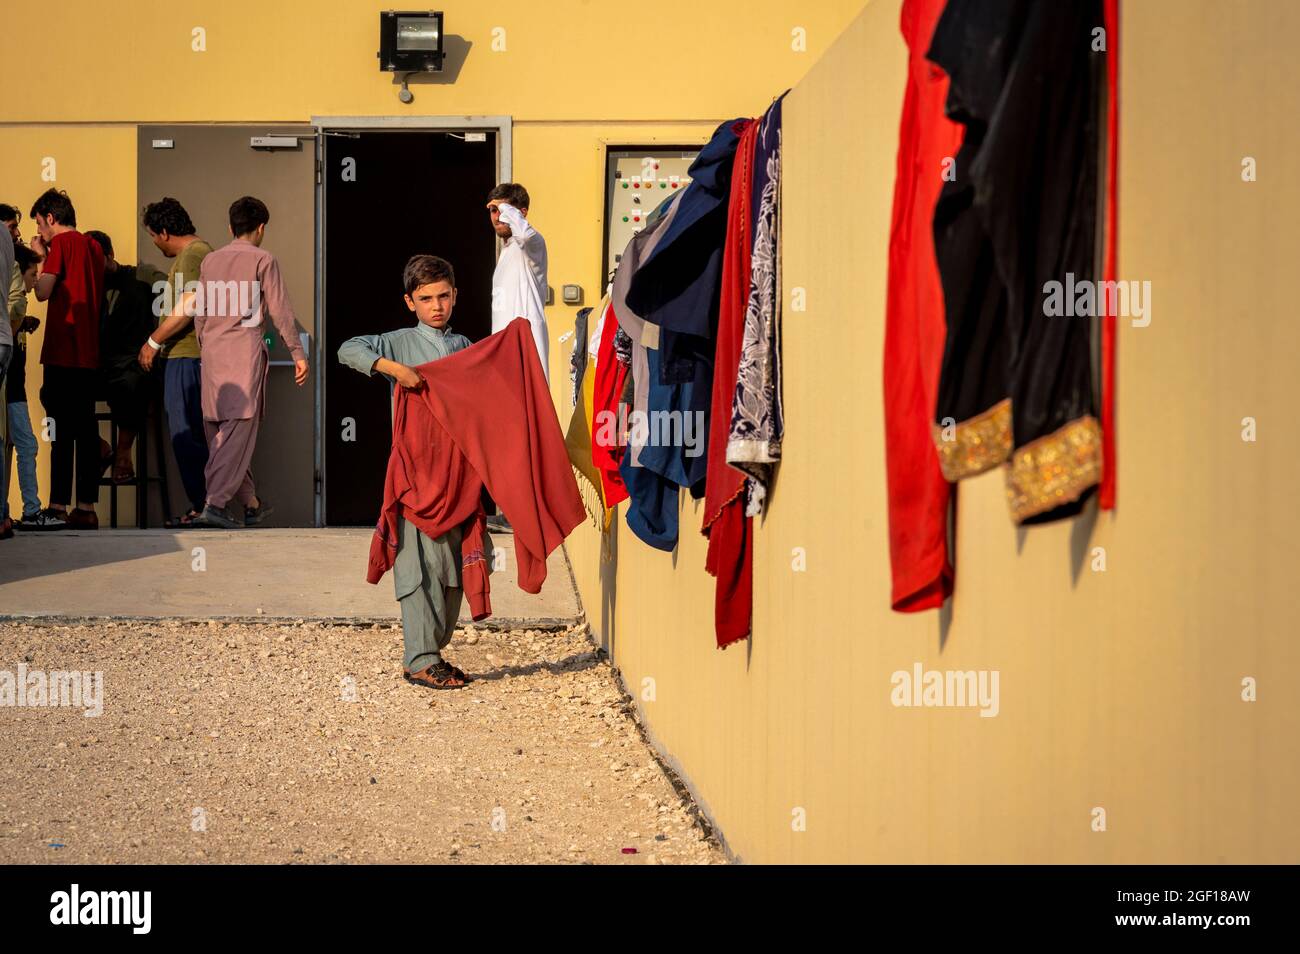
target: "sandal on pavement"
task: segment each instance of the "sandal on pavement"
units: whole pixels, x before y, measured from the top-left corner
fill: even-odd
[[[199,511],[191,508],[187,513],[179,517],[168,518],[163,525],[167,529],[186,529],[200,527],[203,525],[198,523],[198,519],[201,515]]]

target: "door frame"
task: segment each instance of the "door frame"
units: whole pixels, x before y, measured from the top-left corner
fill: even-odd
[[[323,171],[324,137],[329,134],[386,130],[437,131],[492,131],[496,133],[496,178],[499,183],[511,181],[513,164],[512,117],[508,115],[457,115],[453,116],[311,116],[310,124],[316,131],[315,246],[315,307],[316,335],[314,360],[317,370],[315,377],[315,406],[314,495],[315,527],[323,527],[327,486],[324,457],[325,425],[324,364],[326,360],[325,293],[323,272],[325,228],[324,178]]]
[[[145,130],[221,130],[240,129],[254,131],[255,135],[298,140],[298,148],[281,143],[269,148],[273,151],[294,151],[299,148],[305,155],[310,148],[318,176],[321,157],[321,129],[312,122],[303,120],[272,122],[255,119],[232,119],[211,122],[154,120],[150,121],[133,121],[114,124],[129,130],[135,141],[133,194],[136,209],[156,197],[157,193],[142,193],[141,180],[144,156],[149,149],[142,139]],[[321,436],[319,430],[322,413],[319,403],[323,392],[314,384],[312,394],[312,419],[313,475],[318,474]],[[319,189],[315,189],[312,214],[317,236],[312,246],[313,290],[318,292],[320,285],[319,241]],[[140,261],[148,245],[141,246],[143,230],[136,213],[136,261]],[[317,342],[317,331],[313,328],[309,345],[313,362],[320,351]],[[293,366],[292,360],[273,358],[268,362],[272,366]],[[316,500],[310,525],[319,527],[319,504]],[[244,148],[258,151],[262,148],[245,141]],[[313,315],[320,318],[319,302],[315,302]],[[170,501],[162,501],[165,517],[170,507]],[[172,472],[172,487],[176,485],[179,474]],[[283,241],[284,233],[277,233],[277,241]],[[220,235],[211,235],[214,241],[220,241]],[[168,150],[171,146],[154,146]],[[164,134],[164,138],[171,138],[171,134]]]

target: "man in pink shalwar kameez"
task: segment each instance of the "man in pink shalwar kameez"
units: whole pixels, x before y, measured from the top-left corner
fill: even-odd
[[[275,256],[260,248],[269,216],[266,206],[256,198],[242,197],[230,207],[230,229],[234,241],[204,257],[200,277],[201,300],[194,318],[202,353],[201,403],[210,456],[205,471],[207,497],[200,523],[228,529],[261,523],[271,508],[258,498],[250,468],[260,422],[265,412],[265,388],[269,359],[262,328],[267,313],[294,359],[296,384],[302,386],[308,378],[308,363],[299,334],[299,329]],[[242,520],[228,508],[232,498],[245,508]]]

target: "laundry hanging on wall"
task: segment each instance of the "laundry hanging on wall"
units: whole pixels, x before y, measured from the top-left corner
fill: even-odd
[[[952,592],[954,573],[948,547],[949,504],[953,489],[941,469],[931,432],[946,332],[943,294],[935,256],[932,219],[945,174],[951,169],[962,140],[963,127],[944,116],[949,82],[943,70],[926,58],[932,34],[947,0],[905,0],[901,12],[901,31],[908,48],[908,69],[899,134],[896,177],[891,224],[883,370],[890,551],[892,578],[891,607],[898,612],[915,612],[939,607]]]
[[[709,539],[705,569],[718,580],[715,589],[715,627],[718,646],[723,647],[749,635],[752,615],[752,518],[746,515],[747,476],[725,462],[729,431],[722,422],[729,422],[738,375],[751,276],[753,167],[759,123],[747,119],[736,126],[739,137],[732,173],[722,270],[713,383],[704,515],[701,530]]]
[[[707,453],[720,288],[732,165],[738,140],[736,126],[750,120],[733,120],[720,124],[689,168],[690,182],[686,189],[662,202],[648,217],[646,227],[629,241],[614,278],[614,312],[633,340],[634,380],[644,361],[645,389],[634,388],[633,407],[648,413],[675,411],[683,437],[690,427],[691,446],[638,441],[632,445],[620,471],[632,501],[627,512],[628,528],[650,546],[671,552],[678,538],[679,487],[687,487],[695,499],[703,498],[709,459]]]
[[[749,120],[732,120],[721,123],[688,169],[690,180],[657,242],[631,276],[625,301],[641,319],[658,326],[662,361],[661,378],[666,383],[692,383],[692,413],[703,416],[707,428],[711,399],[723,245],[725,237],[732,165],[738,139],[736,125]],[[693,483],[692,496],[700,497],[703,488]]]
[[[650,430],[620,429],[619,440],[631,438],[625,449],[609,447],[599,435],[591,442],[608,507],[628,495],[627,525],[643,543],[670,552],[678,542],[681,487],[705,502],[702,531],[709,539],[705,570],[716,577],[715,624],[717,644],[725,647],[749,635],[752,617],[752,516],[761,512],[780,454],[784,430],[781,403],[779,234],[781,95],[759,120],[739,119],[721,123],[691,166],[689,187],[660,203],[620,257],[604,319],[619,325],[615,337],[604,327],[595,364],[592,414],[613,406],[618,389],[625,409],[638,414]],[[624,335],[629,353],[623,375],[605,361],[619,335]],[[580,434],[578,401],[570,432]],[[618,480],[608,479],[615,465]]]
[[[632,374],[634,381],[628,448],[619,469],[631,499],[626,516],[628,527],[642,542],[661,550],[672,551],[678,540],[679,487],[689,487],[702,494],[705,466],[704,453],[691,454],[704,435],[696,433],[696,418],[689,412],[694,399],[694,380],[663,381],[660,327],[639,315],[627,301],[627,293],[642,261],[649,257],[670,228],[685,192],[679,192],[662,201],[647,217],[646,226],[631,239],[620,258],[612,289],[613,313],[632,341]]]
[[[627,498],[627,490],[619,473],[619,465],[625,450],[618,424],[620,417],[619,409],[630,368],[630,343],[621,345],[619,338],[627,339],[613,316],[612,305],[607,305],[601,324],[601,336],[596,358],[593,383],[592,462],[601,479],[603,500],[608,509]]]
[[[1103,279],[1109,289],[1117,279],[1118,257],[1118,198],[1119,102],[1119,0],[1102,0],[1106,47],[1107,151],[1106,158],[1105,250]],[[1103,472],[1098,494],[1100,509],[1114,510],[1117,498],[1116,413],[1115,406],[1116,370],[1116,318],[1114,303],[1108,300],[1102,321],[1101,354],[1101,387],[1103,446]]]
[[[632,342],[632,375],[634,382],[630,411],[645,414],[648,409],[650,378],[647,351],[660,348],[660,327],[642,316],[628,302],[627,297],[632,281],[642,262],[651,256],[673,221],[685,192],[677,192],[663,200],[646,216],[645,226],[630,239],[621,256],[611,287],[611,298],[615,317]],[[640,456],[646,442],[644,436],[629,436],[630,459],[635,466],[640,466]]]
[[[1054,4],[1022,0],[949,0],[935,29],[928,55],[950,78],[946,115],[965,129],[952,180],[944,183],[934,214],[934,239],[945,304],[947,331],[932,430],[943,473],[951,482],[1004,465],[1008,504],[1015,523],[1041,522],[1077,514],[1102,475],[1102,438],[1093,386],[1090,317],[1050,316],[1049,283],[1080,287],[1095,280],[1100,106],[1103,101],[1105,53],[1095,52],[1095,39],[1103,24],[1101,0]]]
[[[725,462],[749,476],[746,516],[758,516],[765,503],[776,464],[780,461],[784,427],[781,397],[780,244],[781,108],[785,92],[768,108],[757,130],[751,198],[753,217],[749,290],[745,312],[737,379],[731,409]]]
[[[575,328],[573,334],[574,343],[570,358],[570,409],[575,407],[579,404],[581,382],[587,367],[589,355],[587,344],[589,331],[588,320],[593,309],[590,305],[579,310],[575,315]]]
[[[594,463],[592,439],[595,364],[589,337],[588,320],[591,314],[603,315],[608,305],[607,297],[598,307],[581,309],[576,317],[573,349],[570,372],[572,413],[565,435],[565,446],[586,511],[594,526],[602,532],[608,528],[612,511],[605,503],[603,479]]]

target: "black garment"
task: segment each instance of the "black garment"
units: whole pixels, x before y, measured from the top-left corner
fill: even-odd
[[[944,184],[934,215],[935,248],[943,288],[948,328],[936,407],[936,443],[945,475],[953,481],[1007,461],[1008,499],[1016,522],[1043,522],[1076,513],[1100,477],[1100,435],[1091,372],[1092,318],[1046,315],[1045,284],[1095,280],[1100,107],[1104,99],[1104,53],[1093,52],[1094,29],[1102,26],[1101,0],[1049,4],[1030,0],[949,0],[934,32],[928,57],[951,77],[946,114],[966,128],[952,179]]]
[[[97,370],[46,365],[40,393],[41,402],[54,427],[51,451],[50,504],[72,505],[74,450],[76,471],[76,502],[96,502],[99,494],[99,479],[103,469],[99,434],[95,414],[96,393],[99,383]]]
[[[594,309],[590,306],[581,309],[576,313],[574,334],[575,342],[570,361],[571,397],[571,407],[576,407],[579,399],[588,356],[588,317]]]
[[[614,347],[616,360],[629,369],[624,378],[623,388],[619,397],[619,403],[626,411],[620,409],[620,413],[630,413],[634,406],[635,396],[634,366],[632,360],[633,341],[621,326],[615,332]]]
[[[153,294],[151,285],[139,279],[135,266],[119,265],[115,270],[105,272],[105,299],[101,308],[100,347],[100,394],[108,403],[114,424],[135,432],[141,430],[158,378],[143,370],[138,363],[138,353],[158,323],[153,313]],[[160,362],[155,364],[156,371],[160,368]]]
[[[105,273],[103,305],[100,310],[100,359],[135,357],[158,324],[158,320],[153,313],[154,296],[151,285],[139,277],[135,266],[119,264],[116,268]],[[140,270],[152,273],[154,269],[143,265]]]
[[[147,373],[140,367],[137,360],[133,357],[130,362],[122,361],[100,369],[98,394],[108,404],[112,422],[119,428],[138,433],[143,428],[151,399],[158,388],[161,378],[162,361],[155,362],[153,373]]]
[[[27,399],[25,387],[26,379],[25,367],[27,356],[26,343],[20,343],[20,338],[26,338],[15,333],[13,350],[7,374],[4,383],[6,394],[6,403],[25,403]]]

